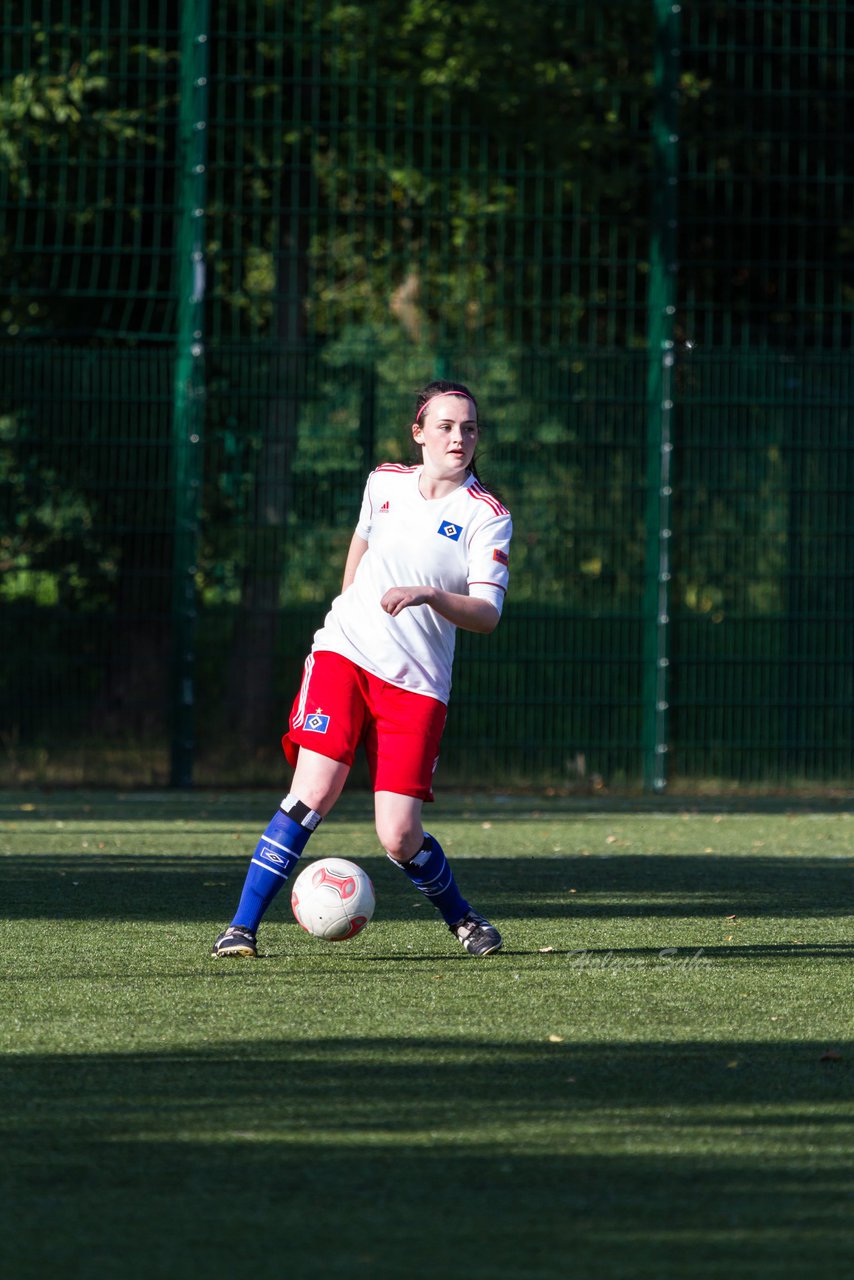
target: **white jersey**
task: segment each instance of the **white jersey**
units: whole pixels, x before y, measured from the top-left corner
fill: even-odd
[[[507,509],[472,476],[447,496],[428,501],[419,490],[422,465],[382,464],[369,475],[355,532],[369,544],[349,588],[334,600],[324,622],[314,637],[313,651],[332,650],[390,684],[448,703],[457,627],[426,604],[405,609],[393,618],[379,604],[386,591],[395,586],[431,585],[445,591],[487,599],[501,612],[509,578],[508,561],[513,522]]]

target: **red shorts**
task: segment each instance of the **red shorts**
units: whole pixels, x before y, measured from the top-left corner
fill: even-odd
[[[281,741],[290,766],[295,766],[300,745],[351,767],[359,743],[364,743],[373,789],[432,801],[432,777],[438,762],[439,748],[447,713],[445,703],[431,697],[412,693],[387,683],[333,651],[311,653],[305,664],[302,683],[291,712],[288,731]]]

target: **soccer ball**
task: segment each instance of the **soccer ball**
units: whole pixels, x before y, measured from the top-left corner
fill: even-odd
[[[372,918],[375,907],[375,895],[371,880],[361,868],[351,861],[334,857],[319,860],[305,867],[294,882],[291,898],[291,903],[295,918],[304,930],[316,937],[329,941],[338,941],[351,938],[363,930]]]

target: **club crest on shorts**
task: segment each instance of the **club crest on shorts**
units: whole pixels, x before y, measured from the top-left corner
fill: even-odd
[[[443,522],[438,529],[438,533],[442,536],[453,541],[458,541],[462,532],[462,526],[458,526],[450,522]]]
[[[328,730],[330,719],[329,715],[323,714],[319,712],[315,712],[306,717],[303,727],[306,731],[324,734]]]

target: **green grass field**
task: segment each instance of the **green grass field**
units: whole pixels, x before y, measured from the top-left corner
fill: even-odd
[[[375,881],[379,906],[371,928],[350,943],[321,944],[298,930],[283,892],[261,929],[259,961],[213,961],[211,941],[233,912],[247,860],[278,795],[0,793],[0,861],[5,921],[2,1012],[3,1239],[7,1273],[15,1277],[240,1277],[459,1277],[468,1280],[615,1280],[850,1276],[854,1251],[854,817],[843,809],[739,812],[671,803],[654,813],[645,806],[490,796],[441,798],[430,818],[466,893],[506,934],[505,952],[481,961],[466,957],[426,904],[376,850],[368,796],[348,795],[311,842],[311,856],[341,854],[363,862]]]

